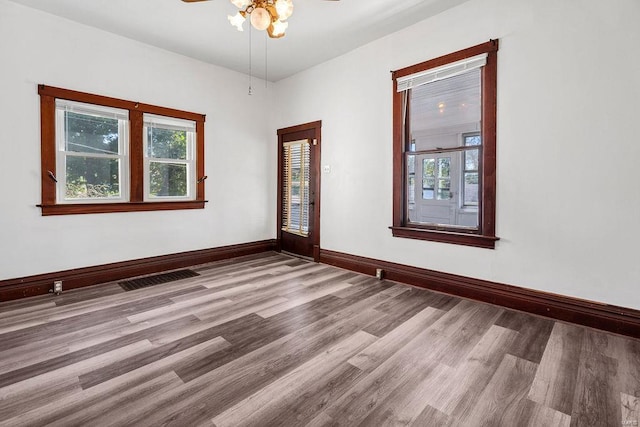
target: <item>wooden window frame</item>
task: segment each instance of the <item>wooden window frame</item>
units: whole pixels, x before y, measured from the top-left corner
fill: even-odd
[[[41,204],[36,205],[41,208],[43,216],[54,215],[81,214],[192,209],[204,209],[205,202],[204,133],[205,115],[152,105],[48,86],[40,84],[37,91],[40,96],[41,122]],[[129,114],[129,202],[101,203],[58,203],[56,197],[56,132],[56,99],[61,99],[128,110]],[[144,185],[143,116],[146,113],[194,121],[196,125],[196,183],[195,200],[183,201],[144,201]]]
[[[393,224],[390,228],[394,237],[399,237],[493,249],[498,239],[495,235],[496,187],[496,128],[497,106],[497,53],[499,45],[498,40],[491,40],[485,43],[452,53],[392,72],[393,88]],[[481,75],[482,105],[481,109],[482,163],[479,209],[479,226],[477,231],[442,225],[408,225],[405,181],[407,181],[405,160],[408,141],[403,122],[403,93],[397,91],[399,78],[483,54],[487,54],[486,63],[483,67]]]

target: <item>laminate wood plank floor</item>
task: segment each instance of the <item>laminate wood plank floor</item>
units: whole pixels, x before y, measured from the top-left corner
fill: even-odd
[[[114,283],[0,304],[0,426],[281,426],[640,426],[640,340],[633,339],[366,276],[272,252],[196,266],[199,276],[127,292]]]

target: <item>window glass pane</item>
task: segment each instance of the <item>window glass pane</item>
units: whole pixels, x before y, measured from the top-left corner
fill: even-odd
[[[435,192],[433,187],[431,188],[423,188],[423,196],[422,196],[424,200],[430,200],[434,199]]]
[[[187,131],[183,130],[175,130],[149,126],[147,129],[147,156],[150,158],[177,159],[182,160],[187,159]]]
[[[64,112],[65,142],[65,151],[76,152],[80,152],[92,154],[106,154],[115,155],[119,154],[118,133],[118,120],[114,118],[99,117],[67,111]]]
[[[444,153],[430,153],[411,155],[406,157],[415,157],[415,163],[416,169],[423,168],[417,172],[422,175],[422,187],[417,189],[418,195],[414,196],[408,195],[408,221],[415,224],[421,224],[472,227],[477,227],[479,215],[478,210],[478,170],[465,170],[466,162],[466,150],[460,149]],[[415,175],[407,174],[409,180],[407,191],[415,191],[411,179]],[[472,149],[475,154],[469,157],[473,160],[480,150]]]
[[[187,179],[188,175],[187,170],[187,165],[183,163],[174,163],[154,162],[152,160],[149,164],[149,175],[150,197],[187,197]]]
[[[415,150],[420,151],[459,147],[461,143],[460,135],[480,131],[481,109],[481,69],[476,69],[460,75],[427,84],[411,89],[409,97],[410,105],[410,128],[412,140],[415,144]],[[479,136],[478,140],[470,139],[470,145],[475,145],[474,141],[479,143]]]
[[[450,199],[450,180],[448,179],[439,179],[438,182],[437,196],[437,200],[446,200]]]
[[[467,150],[464,155],[465,157],[465,169],[468,170],[478,170],[479,168],[479,150]]]
[[[435,194],[435,178],[424,178],[423,181],[423,193],[422,198],[426,200],[433,199]]]
[[[450,169],[451,159],[449,158],[439,158],[438,161],[438,177],[449,177],[450,175]]]
[[[477,174],[479,170],[481,138],[480,134],[481,104],[481,70],[477,69],[473,71],[412,89],[409,94],[410,110],[411,149],[423,153],[415,155],[419,158],[414,166],[408,163],[408,168],[422,166],[422,197],[409,204],[411,209],[408,213],[409,221],[420,224],[429,224],[477,227],[479,215],[477,208],[478,198]],[[463,146],[478,146],[478,149],[468,150],[459,149]]]
[[[415,176],[411,175],[410,177],[409,175],[408,194],[408,203],[410,204],[414,204],[415,202]]]
[[[190,121],[168,117],[144,114],[145,140],[146,173],[149,177],[145,185],[145,198],[149,200],[158,201],[164,198],[183,198],[194,199],[195,165],[194,157],[195,143],[195,123]]]
[[[435,177],[435,159],[424,159],[423,162],[423,175],[425,178],[428,177]]]
[[[99,198],[116,198],[120,197],[120,161],[117,159],[71,156],[66,156],[66,178],[65,199],[72,199]]]
[[[480,135],[467,135],[469,136],[465,136],[465,146],[476,146],[481,145],[481,139]]]
[[[436,161],[432,158],[430,159],[423,159],[423,171],[422,198],[426,200],[433,199],[435,196],[435,181],[436,183],[435,174],[436,174],[435,167]]]
[[[478,205],[478,185],[479,181],[477,172],[468,172],[464,174],[464,205],[469,205],[471,206]]]

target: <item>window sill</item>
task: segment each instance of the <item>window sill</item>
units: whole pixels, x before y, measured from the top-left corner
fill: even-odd
[[[476,234],[451,232],[452,231],[441,231],[417,228],[401,227],[390,227],[394,237],[407,238],[462,245],[490,249],[495,249],[495,242],[500,238],[493,236],[488,236]]]
[[[89,214],[122,212],[131,212],[190,209],[203,209],[206,201],[202,200],[197,200],[193,201],[157,202],[137,202],[115,203],[94,203],[72,204],[36,205],[42,209],[42,216],[59,215]]]

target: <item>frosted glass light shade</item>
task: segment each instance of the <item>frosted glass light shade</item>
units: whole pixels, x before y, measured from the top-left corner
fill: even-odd
[[[253,2],[250,0],[230,0],[232,4],[233,4],[237,7],[243,9],[250,5]]]
[[[242,26],[245,21],[245,18],[238,12],[235,16],[228,15],[228,19],[232,26],[236,27],[239,31],[243,31],[243,26]]]
[[[284,35],[285,32],[288,26],[288,22],[283,22],[279,20],[273,22],[273,29],[272,33],[274,37],[278,37]]]
[[[271,16],[267,10],[263,8],[255,8],[251,13],[251,23],[253,27],[259,30],[266,30],[271,24]]]
[[[275,4],[276,10],[279,16],[279,20],[283,21],[287,19],[292,15],[293,9],[293,4],[292,0],[277,0]]]

